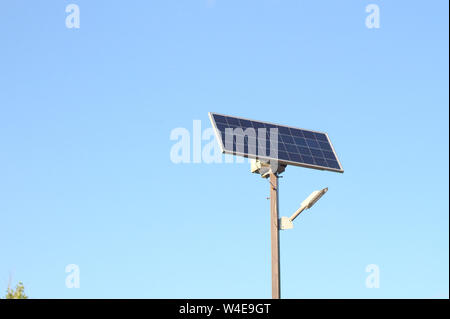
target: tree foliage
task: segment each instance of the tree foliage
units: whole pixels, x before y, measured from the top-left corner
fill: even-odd
[[[9,287],[7,288],[7,292],[5,298],[8,299],[28,299],[28,297],[25,293],[24,290],[24,286],[22,282],[19,282],[16,286],[16,288],[15,289],[11,289],[11,287]]]

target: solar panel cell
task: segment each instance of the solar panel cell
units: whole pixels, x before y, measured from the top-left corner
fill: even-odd
[[[315,140],[314,140],[307,138],[306,141],[308,146],[312,148],[320,148],[319,143]]]
[[[305,137],[309,139],[311,139],[315,140],[315,136],[313,132],[303,130],[302,132],[304,136]]]
[[[323,153],[325,158],[328,159],[335,160],[335,157],[333,153],[329,151],[324,150],[322,151]]]
[[[310,164],[314,164],[313,158],[310,156],[303,156],[302,154],[302,158],[305,163]]]
[[[289,161],[290,159],[287,152],[281,151],[279,151],[278,154],[278,159],[283,160]]]
[[[289,154],[290,156],[290,160],[293,161],[298,162],[302,162],[302,160],[301,156],[297,153],[291,153]]]
[[[281,134],[290,135],[288,136],[292,135],[289,128],[287,127],[280,127],[282,126],[278,127],[278,131],[280,135]]]
[[[314,157],[323,157],[323,155],[322,151],[321,151],[317,149],[312,149],[314,148],[310,149],[311,152]]]
[[[328,160],[328,159],[326,160],[329,166],[333,168],[339,169],[340,167],[338,162],[333,160]]]
[[[318,141],[320,141],[327,142],[328,144],[328,140],[325,134],[321,133],[314,133],[315,136]]]
[[[292,136],[296,137],[300,137],[303,138],[304,136],[302,132],[302,130],[290,128],[290,129]]]
[[[326,163],[325,159],[317,157],[313,157],[316,165],[323,166],[327,166],[327,161]]]
[[[294,136],[293,138],[296,145],[305,146],[307,146],[306,140],[304,138],[300,137],[296,137]]]
[[[290,153],[298,153],[297,147],[295,145],[291,144],[285,144],[285,146],[286,150]]]
[[[328,150],[331,151],[332,149],[327,141],[326,143],[324,142],[319,142],[319,144],[320,148],[324,150]]]
[[[228,117],[227,120],[228,124],[232,125],[239,126],[241,125],[239,119],[230,117]]]
[[[215,118],[216,123],[221,123],[228,124],[226,119],[225,117],[220,115],[217,115],[213,118]]]
[[[283,143],[288,143],[293,144],[295,143],[293,137],[288,135],[280,134],[281,139]]]

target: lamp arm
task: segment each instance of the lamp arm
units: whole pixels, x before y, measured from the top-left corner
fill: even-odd
[[[288,219],[292,222],[302,211],[306,209],[307,206],[303,206],[303,205]]]

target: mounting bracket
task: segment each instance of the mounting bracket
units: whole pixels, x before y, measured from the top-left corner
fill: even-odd
[[[272,172],[277,175],[278,175],[284,172],[286,167],[286,164],[281,164],[278,162],[276,162],[268,160],[261,160],[251,159],[251,172],[256,174],[260,174],[262,178],[267,178],[270,176],[270,172]]]

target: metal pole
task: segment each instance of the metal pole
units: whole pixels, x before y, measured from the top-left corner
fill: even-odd
[[[279,241],[279,230],[278,195],[278,176],[270,171],[270,183],[271,191],[270,189],[271,205],[271,249],[272,271],[272,299],[280,299],[280,264]]]

